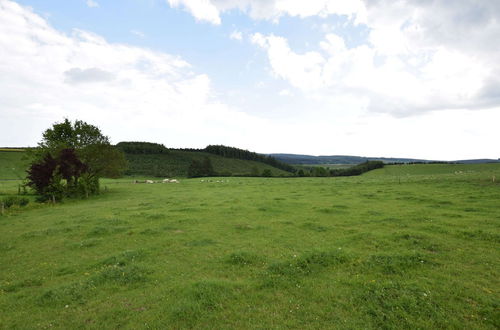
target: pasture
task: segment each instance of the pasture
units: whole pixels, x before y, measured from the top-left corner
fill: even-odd
[[[500,206],[500,184],[493,177],[500,178],[500,165],[422,165],[390,166],[355,177],[331,178],[213,178],[211,183],[198,179],[181,179],[181,184],[132,184],[132,179],[102,180],[103,193],[87,200],[69,201],[53,206],[31,204],[25,209],[13,209],[0,219],[0,328],[161,328],[266,329],[270,328],[351,329],[451,328],[496,329],[500,326]],[[17,181],[3,185],[3,193],[16,193]]]

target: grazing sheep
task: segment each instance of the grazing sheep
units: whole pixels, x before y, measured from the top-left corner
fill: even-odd
[[[146,180],[146,183],[151,184],[153,184],[155,182],[151,180]]]

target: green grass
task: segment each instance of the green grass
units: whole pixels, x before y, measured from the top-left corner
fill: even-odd
[[[21,151],[15,151],[4,149],[5,150],[0,149],[0,179],[23,179],[26,175],[26,170],[28,166],[28,162],[25,158],[25,153]]]
[[[493,329],[500,327],[500,263],[500,183],[492,181],[492,175],[500,176],[500,165],[426,165],[390,166],[358,177],[336,178],[227,178],[222,182],[203,182],[199,179],[181,180],[181,184],[131,184],[129,180],[103,180],[108,192],[83,201],[70,201],[54,206],[29,206],[26,210],[12,209],[0,222],[0,328],[168,328],[253,329],[257,328],[422,329],[446,328]]]

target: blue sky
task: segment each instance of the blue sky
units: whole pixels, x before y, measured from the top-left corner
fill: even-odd
[[[340,154],[447,159],[500,157],[494,142],[500,138],[496,124],[500,119],[499,47],[495,41],[500,37],[500,5],[490,1],[409,1],[259,0],[68,0],[0,0],[0,146],[35,145],[44,129],[63,118],[82,119],[97,125],[116,142],[127,140],[143,140],[162,143],[171,147],[203,147],[209,144],[224,144],[261,152],[281,152],[323,155]]]

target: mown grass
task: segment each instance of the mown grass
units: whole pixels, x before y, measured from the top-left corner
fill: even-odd
[[[460,173],[448,165],[433,167],[418,164],[401,177],[399,168],[386,168],[353,178],[228,178],[221,182],[202,182],[198,179],[182,180],[180,184],[133,184],[126,180],[106,180],[101,184],[108,187],[107,192],[83,201],[67,201],[63,204],[10,210],[0,221],[0,328],[187,328],[242,329],[265,328],[358,329],[447,328],[496,329],[499,325],[500,186],[491,176],[500,176],[500,166],[470,165]]]

